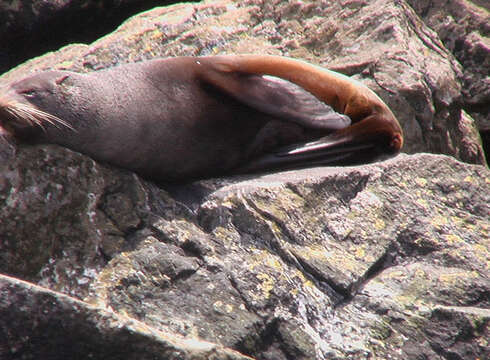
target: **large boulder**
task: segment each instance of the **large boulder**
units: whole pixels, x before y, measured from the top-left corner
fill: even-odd
[[[162,342],[160,335],[148,338],[148,332],[186,339],[200,339],[220,345],[204,347],[209,351],[223,345],[258,359],[318,358],[420,358],[485,358],[487,350],[490,280],[488,276],[489,247],[488,220],[490,193],[490,171],[482,166],[465,164],[443,155],[401,155],[386,162],[356,167],[316,168],[257,176],[214,179],[161,189],[126,172],[108,169],[81,155],[55,146],[21,148],[1,173],[2,222],[1,271],[84,300],[79,301],[2,277],[0,309],[0,324],[2,357],[50,355],[58,345],[68,348],[58,358],[80,354],[105,359],[117,345],[119,335],[139,352],[149,340],[157,349],[178,346]],[[85,346],[69,345],[93,327],[98,332],[83,337]],[[107,322],[130,321],[121,330],[107,329]],[[46,332],[46,328],[60,327],[68,334]],[[130,330],[144,322],[144,335]],[[28,339],[42,337],[42,345],[35,345]],[[36,159],[36,170],[29,159]],[[17,299],[35,299],[24,303]]]
[[[463,68],[460,78],[462,84],[463,108],[475,119],[482,138],[484,148],[488,157],[490,153],[490,114],[489,109],[490,101],[490,5],[489,1],[473,0],[438,0],[434,1],[418,0],[408,0],[410,4],[428,26],[436,32],[448,50],[452,52]]]

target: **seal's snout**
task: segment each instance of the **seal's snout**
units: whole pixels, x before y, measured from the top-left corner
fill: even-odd
[[[12,135],[14,129],[16,125],[20,125],[24,122],[22,121],[19,122],[16,109],[16,101],[10,93],[8,86],[2,86],[0,89],[0,135]]]
[[[39,109],[34,105],[29,102],[26,98],[29,94],[19,93],[14,87],[6,85],[0,88],[0,134],[13,136],[20,135],[26,130],[36,128],[45,130],[46,125],[50,124],[58,127],[61,125],[72,129],[71,125],[53,115]]]

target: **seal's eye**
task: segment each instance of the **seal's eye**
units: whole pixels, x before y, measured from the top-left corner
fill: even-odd
[[[36,90],[34,89],[26,89],[28,90],[21,91],[20,94],[26,97],[34,97],[36,94]]]

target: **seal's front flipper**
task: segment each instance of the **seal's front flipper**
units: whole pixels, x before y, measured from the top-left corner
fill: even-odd
[[[245,74],[241,74],[234,72],[212,72],[205,74],[206,82],[245,104],[264,113],[271,115],[280,119],[293,122],[310,129],[321,129],[331,131],[342,129],[351,124],[351,119],[346,115],[338,113],[329,105],[319,100],[308,91],[293,83],[277,77]]]

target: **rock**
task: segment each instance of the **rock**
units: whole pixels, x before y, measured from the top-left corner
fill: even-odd
[[[356,167],[326,167],[267,174],[203,180],[187,184],[151,184],[128,172],[99,164],[84,156],[56,146],[18,146],[0,140],[0,272],[9,275],[0,277],[0,358],[55,358],[54,349],[65,358],[206,358],[241,358],[239,353],[258,359],[444,359],[488,358],[490,170],[484,166],[464,163],[446,155],[403,154],[384,162]],[[37,69],[56,68],[90,71],[122,63],[160,56],[256,52],[295,56],[345,72],[370,86],[387,102],[402,122],[407,138],[406,150],[443,152],[471,162],[482,164],[482,154],[472,118],[461,109],[459,76],[463,69],[415,12],[402,1],[353,1],[340,3],[273,1],[218,1],[159,8],[131,19],[114,33],[89,46],[75,45],[33,60],[4,75],[1,80],[12,80]]]
[[[478,165],[468,165],[442,155],[401,155],[386,162],[357,167],[304,169],[267,175],[214,179],[160,189],[129,174],[92,163],[91,175],[82,183],[73,181],[66,171],[76,156],[88,162],[83,156],[53,146],[50,157],[41,157],[37,164],[44,177],[27,176],[33,165],[26,160],[15,164],[17,171],[2,172],[2,194],[11,194],[1,211],[8,211],[8,219],[18,219],[40,207],[40,199],[46,199],[42,229],[18,234],[3,230],[13,225],[2,221],[2,234],[7,234],[0,252],[6,259],[21,259],[25,266],[9,273],[70,294],[90,304],[95,312],[107,311],[136,320],[157,331],[190,339],[198,338],[230,348],[258,359],[367,358],[373,357],[401,359],[422,357],[486,358],[487,350],[490,281],[488,277],[489,246],[488,221],[490,190],[490,170]],[[63,188],[65,193],[63,216],[73,221],[73,231],[60,236],[56,232],[60,212],[49,200],[55,188]],[[41,261],[34,246],[16,246],[36,238],[39,253],[43,252],[42,244],[50,244],[44,267],[54,270],[25,275],[22,270],[38,266]],[[27,159],[46,147],[18,148],[17,160]],[[91,221],[83,220],[89,211],[79,211],[83,192],[91,199]],[[15,179],[14,173],[23,174],[22,181],[8,183],[4,178]],[[11,351],[12,343],[2,343],[0,349]],[[33,347],[26,350],[29,355],[44,350]],[[100,328],[95,320],[83,326]],[[121,226],[125,221],[136,226],[126,229]],[[25,313],[39,311],[35,303]],[[68,316],[68,304],[59,318]],[[35,185],[39,190],[26,192]],[[110,198],[127,200],[108,202]],[[80,234],[87,234],[83,243]]]
[[[217,345],[202,341],[182,339],[156,330],[140,322],[123,315],[91,306],[88,304],[65,295],[0,274],[0,316],[2,320],[0,324],[1,345],[0,352],[2,359],[87,359],[162,359],[243,360],[250,358]]]
[[[408,0],[410,4],[428,26],[436,32],[444,44],[462,65],[463,71],[460,76],[462,84],[463,104],[464,109],[475,119],[482,138],[484,147],[488,158],[490,151],[490,61],[490,7],[488,1],[470,0],[430,1]]]

